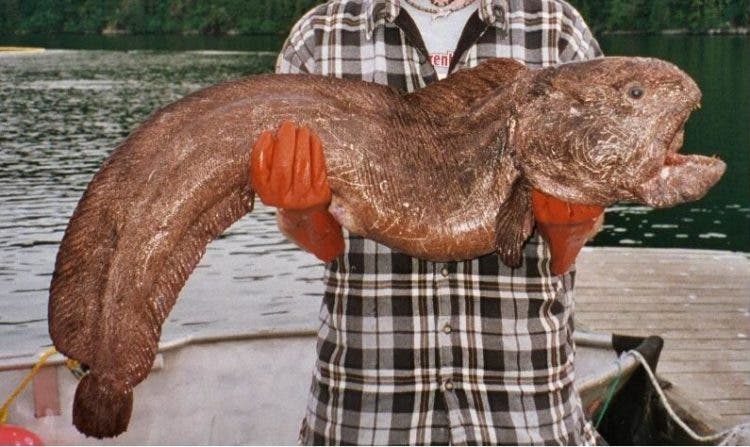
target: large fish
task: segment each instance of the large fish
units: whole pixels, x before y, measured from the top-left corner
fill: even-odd
[[[409,95],[372,83],[303,75],[262,75],[216,85],[190,95],[156,112],[114,151],[91,181],[70,221],[60,247],[50,290],[49,329],[56,348],[91,369],[78,385],[73,410],[74,424],[85,434],[100,437],[114,436],[126,430],[132,409],[132,389],[147,376],[155,357],[162,324],[208,243],[253,207],[248,168],[251,146],[262,131],[273,130],[285,119],[310,127],[322,140],[333,201],[330,210],[348,230],[417,257],[438,261],[466,259],[498,251],[508,266],[520,264],[522,246],[534,228],[529,193],[533,189],[567,202],[604,206],[623,200],[663,208],[702,197],[721,176],[726,166],[717,158],[678,154],[686,119],[699,104],[701,94],[695,83],[675,66],[659,60],[634,58],[606,58],[533,71],[509,59],[490,60]]]

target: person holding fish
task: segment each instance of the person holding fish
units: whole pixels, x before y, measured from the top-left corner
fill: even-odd
[[[508,268],[496,253],[460,262],[429,262],[399,253],[373,241],[346,234],[328,208],[332,197],[326,179],[320,139],[309,129],[285,121],[276,134],[264,133],[253,147],[253,160],[275,157],[271,166],[253,162],[253,188],[264,203],[278,208],[278,226],[285,235],[326,263],[317,360],[299,442],[308,444],[595,444],[599,437],[585,417],[573,383],[573,274],[569,269],[581,244],[595,231],[601,207],[579,209],[543,196],[533,198],[538,217],[546,214],[552,224],[559,218],[565,226],[540,225],[558,252],[577,244],[561,265],[550,265],[550,248],[536,232],[524,249],[520,268]],[[578,11],[562,0],[332,0],[311,10],[295,25],[280,54],[277,66],[278,73],[304,73],[370,81],[411,92],[492,57],[510,57],[535,68],[602,56],[601,50]]]

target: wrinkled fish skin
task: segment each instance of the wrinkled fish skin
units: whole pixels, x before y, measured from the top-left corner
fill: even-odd
[[[58,254],[50,290],[49,331],[57,349],[91,368],[77,389],[74,405],[74,424],[86,435],[109,438],[126,430],[132,408],[132,389],[147,376],[155,357],[162,324],[208,243],[252,208],[253,194],[249,187],[249,148],[263,130],[275,130],[284,119],[308,126],[322,138],[333,199],[330,210],[347,229],[418,257],[433,260],[454,260],[478,257],[496,250],[508,265],[519,264],[522,245],[534,227],[528,196],[531,187],[572,202],[605,205],[624,199],[654,206],[669,206],[701,197],[722,175],[725,165],[715,158],[677,155],[685,120],[698,104],[701,92],[689,77],[670,64],[653,59],[607,58],[533,71],[509,59],[493,60],[408,95],[375,84],[303,75],[262,75],[206,88],[156,112],[111,154],[89,185],[69,223]]]

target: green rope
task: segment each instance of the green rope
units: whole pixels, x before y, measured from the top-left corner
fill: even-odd
[[[600,411],[595,424],[595,428],[598,429],[603,417],[607,410],[612,400],[617,389],[619,383],[622,376],[622,367],[620,361],[617,362],[618,368],[618,373],[615,379],[612,383],[608,389],[607,395],[605,399],[604,403]]]

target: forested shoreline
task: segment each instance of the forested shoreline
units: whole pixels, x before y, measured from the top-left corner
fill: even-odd
[[[39,0],[0,0],[0,34],[36,34],[59,33],[94,34],[198,34],[211,35],[234,34],[286,34],[295,21],[306,11],[322,1],[318,0]],[[750,27],[750,0],[569,0],[582,14],[595,32],[659,32],[665,30],[678,30],[697,33]]]

